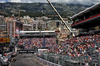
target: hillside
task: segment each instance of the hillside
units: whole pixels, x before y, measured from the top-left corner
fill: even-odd
[[[28,15],[30,15],[32,17],[40,16],[47,15],[45,16],[51,15],[55,15],[55,12],[54,11],[48,3],[1,3],[0,6],[0,10],[1,12],[5,12],[4,15],[7,16],[11,16],[14,12],[15,16],[19,16],[18,15],[19,10],[24,10],[24,12],[21,12],[21,16]],[[54,6],[57,10],[63,17],[70,16],[71,16],[89,7],[91,6],[80,5],[68,4],[62,4],[64,3],[61,4],[57,3],[53,3]]]

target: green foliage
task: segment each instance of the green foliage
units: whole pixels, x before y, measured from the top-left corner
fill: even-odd
[[[52,15],[57,15],[48,3],[4,3],[0,4],[0,11],[3,11],[1,12],[5,11],[7,13],[5,14],[0,14],[6,16],[12,16],[10,15],[15,14],[15,16],[18,16],[18,13],[14,14],[16,13],[14,13],[10,11],[19,12],[19,10],[24,10],[27,12],[21,12],[21,16],[28,15],[31,17],[38,17]],[[79,12],[80,11],[84,10],[86,8],[90,6],[79,5],[67,4],[63,4],[53,3],[54,6],[61,15],[62,17],[66,18],[67,16],[71,16]],[[53,19],[60,19],[58,17],[52,16],[48,16],[51,17]]]
[[[20,16],[30,15],[28,16],[32,17],[40,17],[44,15],[40,12],[21,12]]]
[[[40,26],[39,25],[38,30],[42,31],[42,26]]]
[[[3,32],[3,34],[7,34],[7,32]]]
[[[70,36],[70,35],[68,35],[67,37],[69,40]]]

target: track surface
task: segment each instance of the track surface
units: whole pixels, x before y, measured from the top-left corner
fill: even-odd
[[[37,57],[33,54],[19,54],[14,58],[18,59],[14,62],[13,63],[12,61],[10,66],[44,66],[44,65],[38,62],[35,57]]]

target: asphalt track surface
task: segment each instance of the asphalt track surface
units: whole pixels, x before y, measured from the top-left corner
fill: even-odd
[[[36,56],[33,54],[19,54],[15,57],[16,59],[16,61],[15,62],[11,62],[10,66],[46,66],[42,64],[36,60]]]

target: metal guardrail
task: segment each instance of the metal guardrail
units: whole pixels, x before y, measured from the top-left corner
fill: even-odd
[[[63,55],[52,53],[43,53],[45,52],[41,53],[41,54],[37,56],[45,60],[58,64],[64,66],[100,66],[100,59],[99,57],[97,61],[90,60],[92,61],[85,61],[85,56],[75,57],[74,57],[67,55]]]

